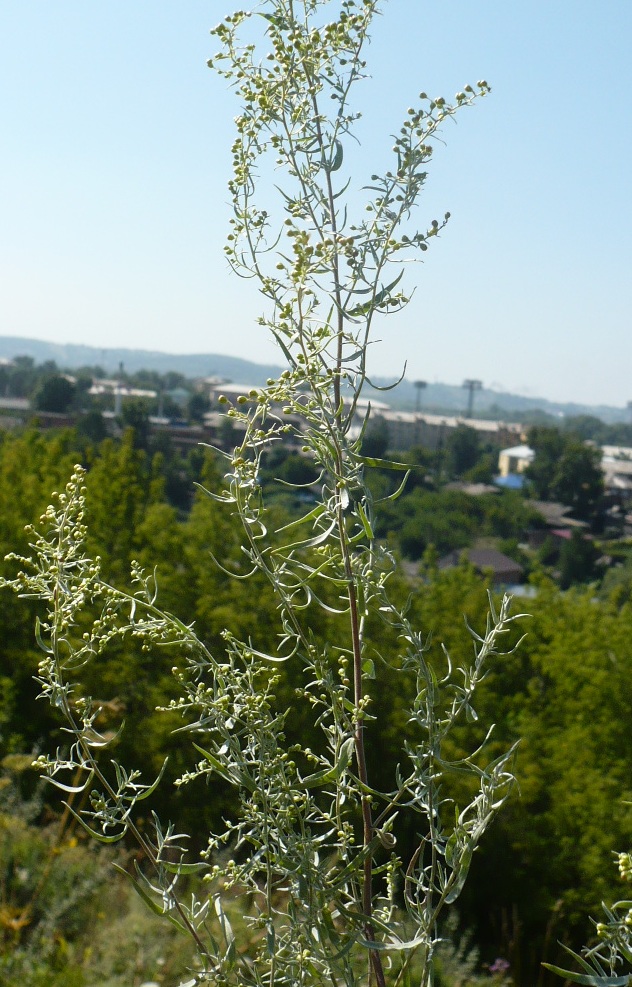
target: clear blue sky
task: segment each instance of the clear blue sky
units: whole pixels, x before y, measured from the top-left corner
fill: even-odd
[[[409,274],[418,287],[409,309],[385,322],[372,360],[375,372],[397,374],[408,359],[408,377],[458,383],[470,376],[488,385],[561,400],[622,405],[632,398],[632,257],[632,61],[632,0],[479,0],[390,0],[377,23],[369,58],[373,79],[363,85],[363,155],[368,175],[383,162],[401,118],[420,90],[450,97],[467,82],[488,79],[494,92],[445,129],[446,146],[437,150],[419,216],[423,224],[449,209],[453,218],[439,242]],[[180,352],[222,352],[275,363],[279,358],[254,321],[263,305],[253,286],[230,276],[221,252],[229,214],[226,189],[235,100],[205,63],[217,47],[208,30],[233,7],[231,0],[111,0],[3,0],[0,13],[0,333],[101,346],[126,346]]]

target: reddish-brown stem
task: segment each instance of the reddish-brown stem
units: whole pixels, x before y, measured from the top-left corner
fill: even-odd
[[[352,641],[353,663],[354,703],[356,712],[355,735],[356,758],[358,773],[363,789],[368,790],[368,775],[366,763],[362,704],[363,694],[362,653],[356,589],[354,581],[348,545],[345,536],[345,524],[342,506],[338,507],[338,521],[341,547],[348,589],[350,626]],[[368,854],[363,865],[362,902],[362,911],[366,918],[365,935],[370,942],[374,941],[375,935],[371,920],[373,894],[372,890],[373,860],[372,855]],[[373,835],[372,813],[369,796],[364,794],[362,798],[363,841],[365,848],[369,846]],[[377,950],[370,950],[371,963],[378,987],[385,987],[385,978],[380,955]]]

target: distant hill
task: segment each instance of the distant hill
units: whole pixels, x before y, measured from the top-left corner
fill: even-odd
[[[173,371],[180,373],[189,378],[212,376],[224,377],[234,381],[260,385],[265,384],[267,378],[277,376],[283,368],[279,366],[265,366],[239,358],[216,354],[170,354],[158,351],[121,348],[109,349],[76,344],[57,344],[34,339],[0,336],[0,358],[13,358],[20,355],[32,357],[38,364],[52,359],[62,369],[76,369],[83,366],[100,367],[107,373],[115,373],[122,362],[126,372],[131,373],[144,369],[153,370],[162,373]]]
[[[189,378],[215,376],[254,386],[263,385],[269,377],[276,377],[284,368],[280,365],[262,365],[240,358],[217,354],[170,354],[158,351],[119,348],[110,349],[74,344],[61,344],[9,336],[0,336],[0,358],[13,358],[20,355],[32,357],[38,364],[53,359],[61,369],[74,369],[84,366],[101,366],[107,374],[116,372],[122,362],[127,373],[146,369],[160,372],[175,371]],[[544,398],[527,397],[483,388],[475,394],[474,416],[508,420],[525,413],[539,410],[555,416],[593,415],[608,423],[629,422],[629,411],[625,408],[554,402]],[[430,382],[419,394],[412,381],[402,380],[395,389],[376,393],[376,397],[397,409],[416,409],[418,397],[420,409],[435,412],[465,413],[467,406],[467,393],[461,386]],[[395,382],[393,378],[376,378],[373,383],[386,388]]]
[[[528,412],[541,411],[556,417],[568,417],[582,415],[592,415],[607,423],[630,422],[630,413],[627,408],[603,405],[593,406],[587,404],[554,402],[545,398],[529,397],[483,388],[475,393],[474,408],[474,417],[508,421],[514,416],[520,416]],[[429,384],[421,391],[419,407],[423,410],[440,412],[450,410],[465,414],[467,407],[468,392],[461,386],[440,383]],[[395,390],[384,394],[383,399],[394,407],[416,409],[417,394],[413,382],[405,380]],[[375,384],[390,383],[376,379]]]

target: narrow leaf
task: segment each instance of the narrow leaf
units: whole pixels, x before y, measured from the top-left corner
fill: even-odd
[[[168,757],[166,757],[158,775],[154,782],[147,788],[136,795],[135,800],[137,801],[141,801],[151,796],[159,784],[164,774],[168,761]]]
[[[377,468],[398,471],[405,471],[410,474],[411,468],[410,464],[406,464],[378,458],[358,455],[357,460],[367,466]]]
[[[401,482],[399,486],[394,493],[389,495],[382,500],[388,502],[393,502],[397,500],[401,496],[405,489],[411,470],[409,469]]]
[[[366,513],[363,506],[361,502],[358,502],[357,506],[359,515],[361,519],[363,526],[365,532],[367,537],[372,542],[374,538],[374,533]]]
[[[35,626],[35,635],[36,641],[41,650],[45,653],[49,655],[53,654],[51,647],[45,643],[42,637],[41,632],[41,623],[39,617],[36,617]]]
[[[471,862],[473,851],[472,846],[467,846],[463,849],[457,870],[452,872],[456,875],[453,885],[445,897],[446,904],[450,904],[456,900],[460,894],[465,883]]]
[[[355,740],[353,736],[346,739],[341,746],[338,760],[336,766],[336,776],[339,778],[348,767],[351,761],[355,747]]]
[[[364,315],[373,310],[389,297],[392,291],[397,285],[403,276],[404,271],[402,270],[395,280],[383,288],[371,299],[365,303],[359,305],[344,314],[353,317]]]
[[[295,368],[296,366],[296,362],[287,346],[283,341],[279,333],[272,330],[276,341],[281,349],[290,367]]]
[[[188,875],[209,869],[209,865],[203,861],[187,863],[173,863],[161,859],[160,864],[168,873],[176,874],[180,876]]]
[[[119,834],[110,836],[100,833],[89,826],[79,814],[73,810],[71,806],[65,801],[64,805],[76,820],[89,835],[98,841],[105,844],[113,844],[119,842],[125,835],[127,831],[127,826],[122,822],[123,828]]]
[[[194,742],[193,747],[199,752],[220,777],[232,784],[235,784],[235,780],[220,761],[210,752],[204,749]]]
[[[61,790],[71,794],[78,794],[83,792],[88,784],[90,783],[94,775],[92,770],[83,783],[77,786],[67,785],[59,781],[54,777],[46,775],[45,780]]]
[[[545,968],[563,978],[564,980],[587,987],[627,987],[630,982],[630,975],[617,976],[599,975],[596,971],[594,975],[580,974],[573,971],[566,970],[555,965],[547,963],[542,963]]]
[[[328,173],[334,172],[340,169],[343,161],[343,146],[340,140],[335,139],[334,146],[334,153],[328,162],[323,155],[323,166]]]
[[[183,925],[171,914],[163,909],[145,890],[140,883],[127,870],[114,862],[113,867],[130,881],[134,887],[135,891],[151,911],[162,918],[166,918],[182,932],[187,931]]]
[[[336,519],[334,519],[327,529],[321,532],[317,535],[311,538],[295,542],[273,551],[273,554],[279,554],[288,552],[292,550],[299,549],[313,548],[325,543],[332,533],[336,525]]]

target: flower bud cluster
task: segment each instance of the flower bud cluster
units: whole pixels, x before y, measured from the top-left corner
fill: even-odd
[[[618,868],[621,878],[627,881],[632,880],[632,854],[628,853],[620,853],[617,858]]]

